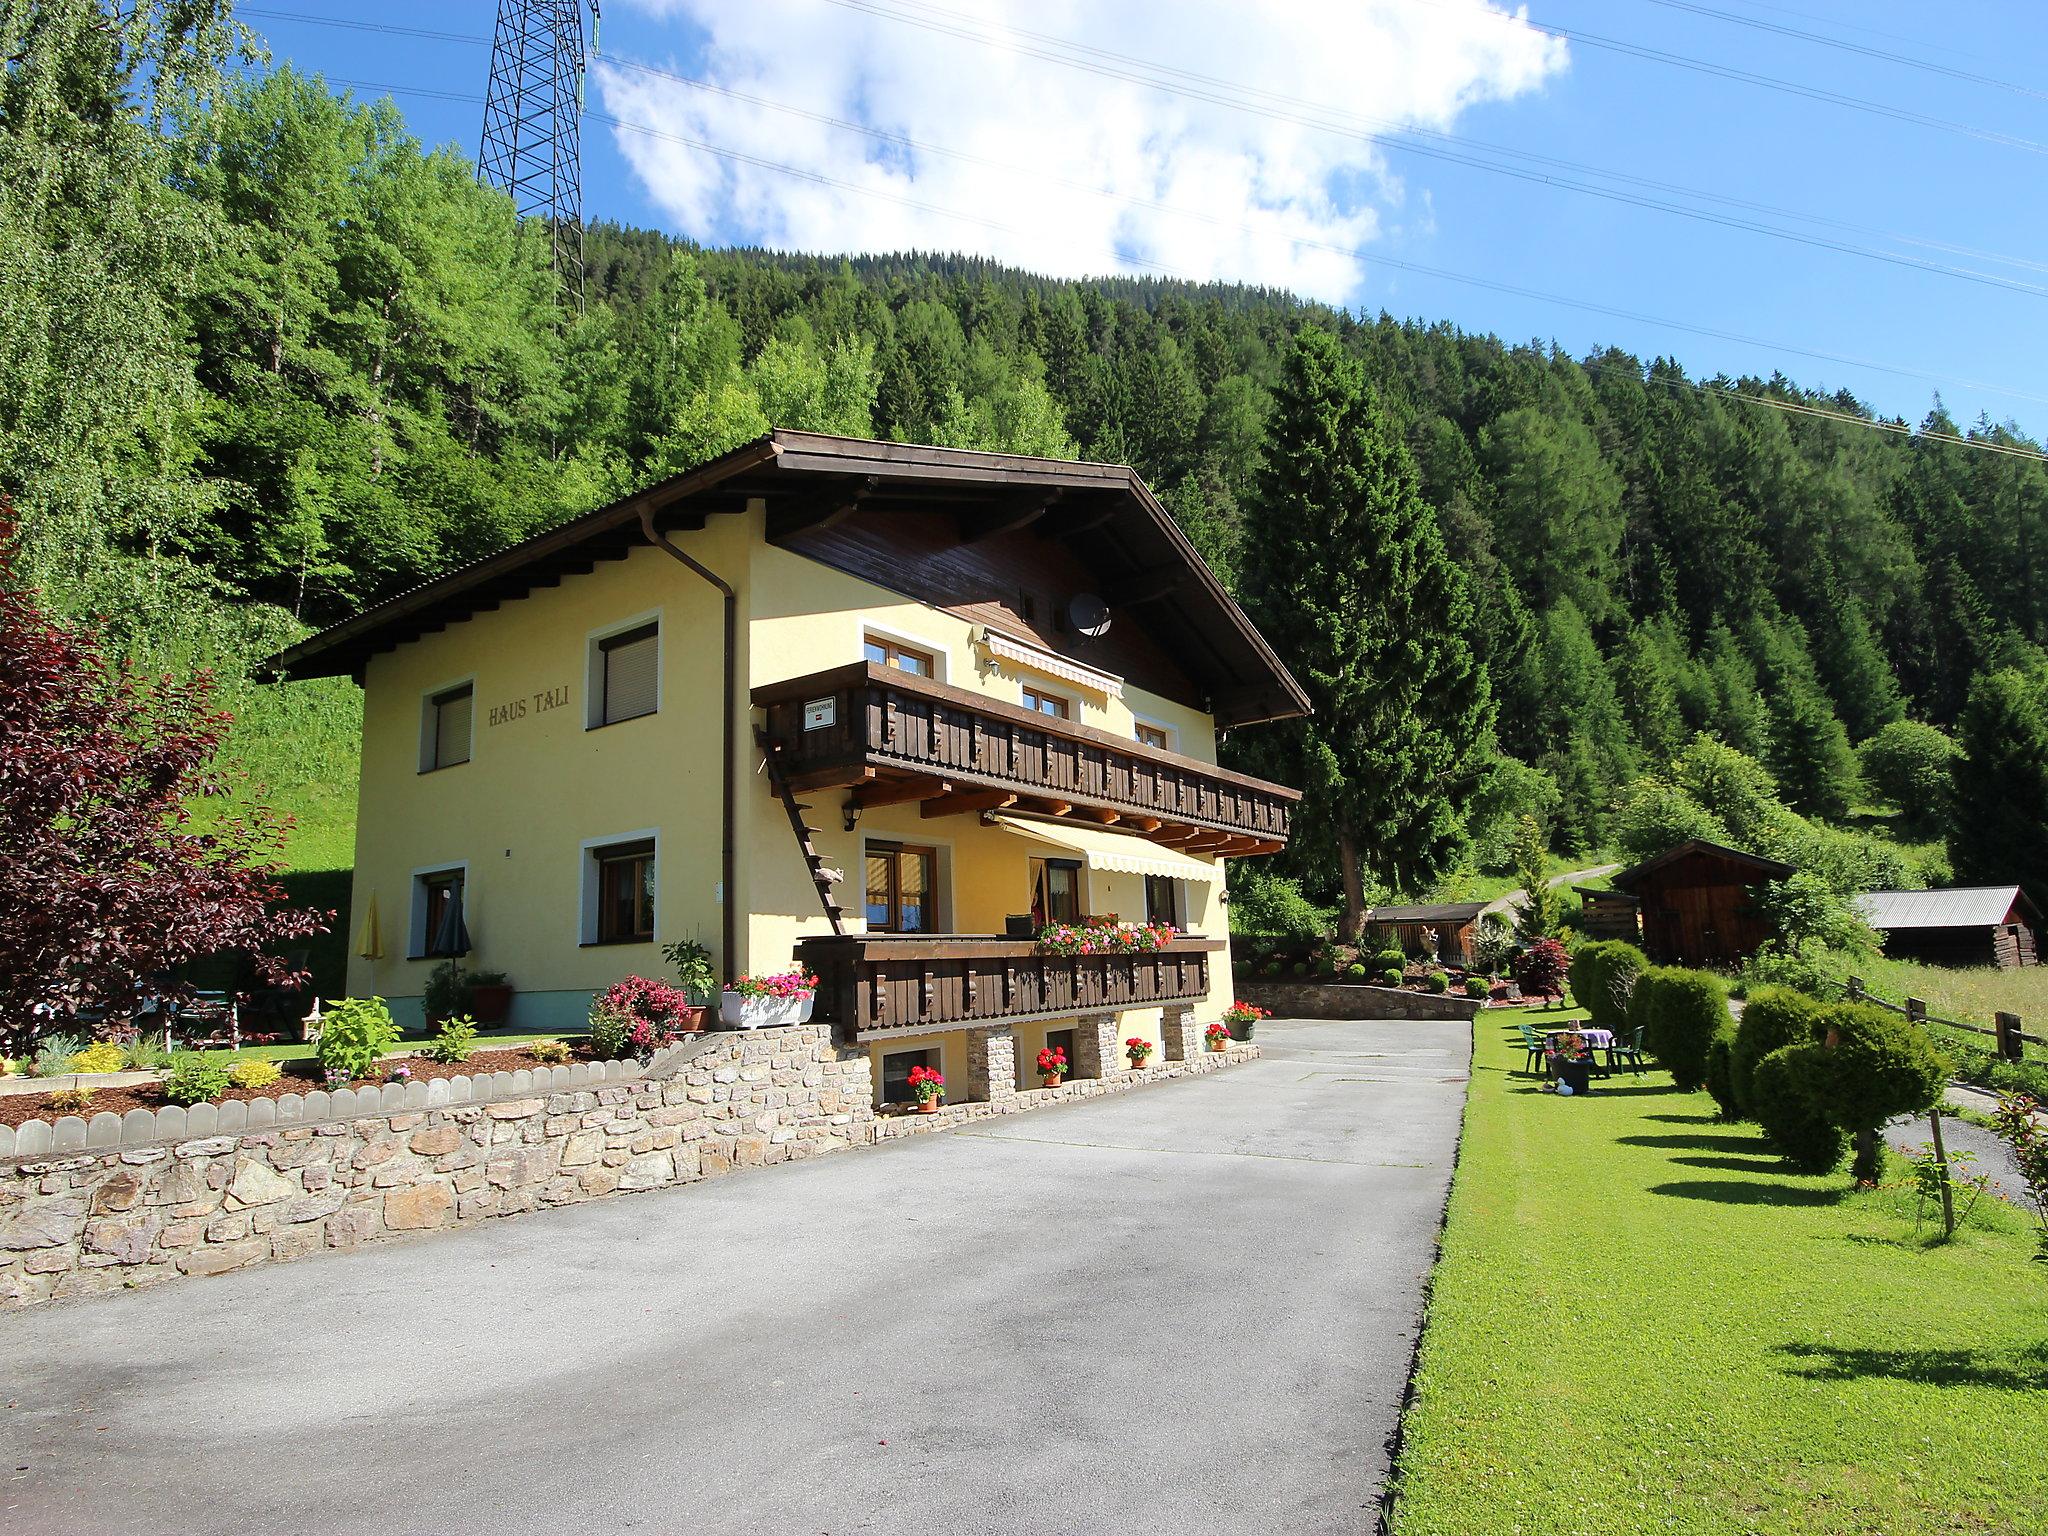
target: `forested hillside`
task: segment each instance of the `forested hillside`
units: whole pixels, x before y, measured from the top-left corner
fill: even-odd
[[[1129,279],[1057,282],[958,257],[912,254],[841,259],[691,248],[650,232],[597,224],[588,235],[589,293],[581,311],[558,300],[540,231],[522,228],[460,155],[419,146],[394,108],[340,98],[316,78],[244,66],[224,6],[136,7],[111,26],[97,0],[7,6],[0,144],[0,479],[19,523],[20,565],[63,612],[103,616],[145,658],[221,663],[243,708],[242,748],[259,771],[340,817],[351,804],[349,689],[247,690],[237,669],[300,625],[320,624],[778,425],[1127,462],[1141,469],[1229,582],[1246,570],[1240,537],[1290,336],[1306,323],[1333,329],[1404,442],[1473,605],[1473,644],[1497,702],[1497,749],[1480,784],[1470,858],[1501,866],[1515,817],[1536,813],[1563,849],[1605,844],[1629,788],[1704,731],[1768,765],[1788,806],[1838,821],[1866,796],[1854,747],[1905,718],[1950,729],[1972,708],[2006,739],[2040,739],[2042,647],[2048,631],[2048,471],[2038,458],[1938,441],[1923,429],[2031,449],[2011,428],[1929,415],[1918,434],[1873,430],[1860,402],[1773,379],[1690,379],[1680,363],[1467,334],[1449,323],[1340,314],[1269,291]],[[1943,762],[1947,741],[1916,736],[1909,766]],[[1991,847],[1971,874],[1998,873],[2014,857]],[[1939,837],[1946,811],[1909,805]]]

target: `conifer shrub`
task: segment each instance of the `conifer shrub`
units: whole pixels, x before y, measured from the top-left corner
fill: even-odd
[[[1367,968],[1362,964],[1355,962],[1347,967],[1344,973],[1347,981],[1358,983],[1364,982],[1368,976]]]
[[[1920,1026],[1871,1003],[1842,1003],[1826,1006],[1821,1019],[1825,1040],[1816,1098],[1835,1125],[1856,1137],[1857,1155],[1853,1171],[1858,1181],[1875,1182],[1882,1172],[1878,1131],[1889,1118],[1928,1109],[1947,1080],[1947,1061]]]
[[[1423,978],[1423,985],[1429,993],[1439,995],[1447,994],[1451,988],[1448,976],[1442,971],[1432,971]]]
[[[1577,1001],[1587,1009],[1592,1025],[1618,1032],[1628,1027],[1627,1011],[1629,997],[1637,978],[1650,964],[1640,949],[1624,941],[1585,942],[1573,953],[1569,974],[1570,990]]]
[[[1400,967],[1390,967],[1380,971],[1379,980],[1382,985],[1390,987],[1398,987],[1402,984],[1404,973]]]
[[[1638,977],[1625,1018],[1629,1028],[1642,1027],[1645,1045],[1683,1091],[1694,1091],[1705,1085],[1708,1052],[1716,1038],[1733,1030],[1724,982],[1709,973],[1673,967],[1651,967]]]
[[[1398,971],[1405,968],[1406,956],[1399,948],[1383,948],[1374,955],[1372,962],[1374,968],[1381,971],[1392,969]]]
[[[1764,1056],[1787,1045],[1818,1041],[1823,1033],[1820,1021],[1825,1005],[1806,994],[1783,986],[1757,987],[1750,995],[1736,1030],[1731,1059],[1732,1093],[1739,1116],[1754,1119],[1751,1084],[1757,1066]]]
[[[1816,1088],[1826,1070],[1824,1046],[1810,1041],[1774,1049],[1755,1063],[1750,1079],[1749,1108],[1773,1148],[1800,1172],[1825,1175],[1839,1166],[1847,1151],[1848,1137],[1821,1105]]]
[[[1709,1044],[1704,1071],[1704,1087],[1717,1104],[1722,1119],[1731,1120],[1740,1118],[1733,1085],[1732,1056],[1734,1034],[1732,1030],[1716,1036]]]

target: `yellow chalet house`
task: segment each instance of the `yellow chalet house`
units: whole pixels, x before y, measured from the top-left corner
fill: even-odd
[[[1048,1042],[1064,1044],[1076,1077],[1116,1071],[1126,1037],[1143,1034],[1176,1060],[1230,1000],[1223,860],[1283,847],[1298,792],[1217,766],[1218,730],[1306,713],[1302,689],[1130,468],[779,432],[340,622],[273,658],[283,677],[353,676],[366,695],[348,990],[413,1012],[454,927],[441,919],[458,898],[470,945],[464,964],[509,973],[517,1028],[580,1029],[594,993],[630,974],[667,975],[661,944],[696,938],[725,977],[805,966],[821,978],[814,1017],[870,1050],[878,1099],[900,1100],[912,1065],[938,1066],[955,1101],[1006,1092]],[[1046,922],[1104,917],[1171,922],[1181,935],[1155,954],[1050,958],[1035,941]]]

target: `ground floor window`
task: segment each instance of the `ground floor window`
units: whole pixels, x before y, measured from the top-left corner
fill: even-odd
[[[1149,875],[1145,878],[1146,922],[1151,925],[1164,925],[1185,931],[1186,921],[1181,882],[1169,876]]]
[[[653,941],[656,929],[657,841],[650,831],[586,843],[583,849],[581,941],[584,945],[646,943]]]
[[[893,1052],[882,1057],[881,1103],[906,1103],[914,1100],[908,1079],[912,1069],[920,1067],[936,1070],[939,1066],[939,1053],[935,1048]]]
[[[465,917],[462,911],[466,872],[462,867],[418,873],[415,877],[410,954],[415,958],[449,957],[466,953],[468,949]]]
[[[1078,1075],[1078,1064],[1076,1059],[1075,1032],[1073,1028],[1047,1030],[1045,1038],[1046,1049],[1050,1050],[1056,1048],[1064,1052],[1064,1056],[1067,1063],[1067,1076]]]
[[[882,842],[868,842],[865,852],[865,918],[871,932],[924,933],[937,929],[936,894],[936,849]]]
[[[1082,892],[1082,866],[1079,861],[1035,858],[1031,860],[1032,898],[1032,917],[1039,927],[1054,923],[1078,923],[1085,913]]]

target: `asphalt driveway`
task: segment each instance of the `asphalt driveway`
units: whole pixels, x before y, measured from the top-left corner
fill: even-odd
[[[1455,1143],[1469,1063],[1469,1029],[1453,1024],[1266,1022],[1263,1060],[1223,1073],[841,1156],[206,1280],[1,1316],[0,1529],[99,1532],[1024,1532],[1310,1532],[1371,1530]]]

